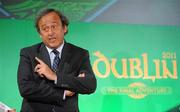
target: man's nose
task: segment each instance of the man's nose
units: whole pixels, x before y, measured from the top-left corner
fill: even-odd
[[[54,33],[54,32],[52,28],[51,27],[48,31],[48,35],[53,35]]]

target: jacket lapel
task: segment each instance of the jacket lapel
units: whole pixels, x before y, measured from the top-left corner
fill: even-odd
[[[39,52],[37,57],[39,58],[44,62],[51,68],[51,64],[49,55],[47,50],[44,44],[42,43],[39,49]]]
[[[67,67],[68,64],[69,66],[69,64],[71,53],[70,54],[71,46],[67,43],[65,42],[63,49],[62,48],[61,59],[59,65],[60,71]]]

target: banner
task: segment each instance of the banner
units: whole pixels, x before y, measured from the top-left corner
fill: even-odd
[[[117,24],[108,24],[86,23],[71,23],[69,27],[69,32],[65,37],[66,41],[86,49],[89,50],[92,67],[97,79],[97,89],[95,93],[91,95],[80,95],[79,103],[80,111],[85,112],[159,112],[169,111],[176,108],[180,103],[180,90],[179,69],[180,58],[179,60],[180,53],[178,49],[180,49],[180,32],[180,27],[170,26],[141,25]],[[17,69],[19,58],[19,52],[21,48],[37,43],[41,41],[35,29],[33,21],[3,20],[1,18],[0,23],[1,27],[0,32],[0,75],[0,101],[4,102],[10,106],[19,110],[21,106],[21,102],[22,98],[20,97],[17,85]]]

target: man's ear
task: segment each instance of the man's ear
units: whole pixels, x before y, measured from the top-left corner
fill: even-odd
[[[42,36],[39,32],[39,37],[42,38]]]
[[[64,29],[64,35],[67,31],[67,26],[65,24]]]

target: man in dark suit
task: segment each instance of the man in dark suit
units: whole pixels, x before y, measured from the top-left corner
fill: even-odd
[[[94,92],[96,88],[96,79],[91,67],[89,58],[89,54],[87,50],[81,48],[66,42],[64,39],[64,35],[68,32],[68,21],[66,17],[59,12],[53,9],[48,9],[43,11],[42,11],[36,20],[36,28],[40,35],[42,42],[32,46],[28,47],[22,49],[20,53],[20,60],[18,70],[18,85],[20,93],[23,98],[23,101],[21,111],[24,112],[79,112],[78,103],[78,94],[90,94]]]

